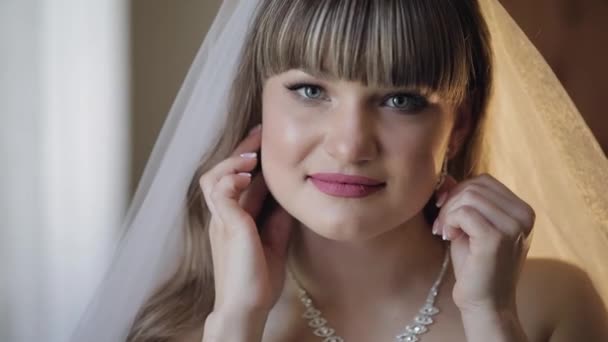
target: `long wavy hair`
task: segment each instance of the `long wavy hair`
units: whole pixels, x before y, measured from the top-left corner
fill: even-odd
[[[473,176],[476,169],[476,152],[480,142],[486,105],[491,92],[492,63],[489,32],[476,0],[259,0],[258,8],[241,52],[239,66],[229,94],[228,123],[212,149],[202,157],[198,168],[194,170],[188,193],[188,218],[185,228],[184,253],[173,277],[159,287],[141,308],[131,328],[127,341],[169,341],[203,325],[213,306],[215,294],[208,228],[210,214],[199,185],[199,178],[219,162],[228,157],[251,128],[261,122],[263,84],[268,77],[295,68],[304,70],[315,75],[327,75],[350,81],[359,81],[368,86],[393,87],[418,87],[437,92],[457,106],[459,116],[468,115],[471,123],[471,132],[458,153],[450,162],[450,174],[459,180]]]

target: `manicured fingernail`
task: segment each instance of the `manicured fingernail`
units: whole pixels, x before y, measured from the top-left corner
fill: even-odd
[[[442,239],[445,241],[446,241],[448,240],[448,236],[446,230],[445,232],[445,228],[442,235]]]
[[[251,135],[256,133],[260,131],[262,127],[262,126],[263,125],[259,124],[255,126],[249,131],[248,135]]]
[[[440,194],[437,200],[436,205],[437,207],[441,207],[444,203],[447,197],[447,192],[444,192]]]
[[[250,178],[252,177],[251,173],[243,172],[239,173],[238,174],[238,175],[250,177]]]
[[[432,227],[432,231],[433,235],[438,235],[437,227],[438,225],[438,220],[435,220]]]
[[[257,153],[253,152],[254,153],[244,153],[239,156],[245,158],[250,159],[255,159],[257,157]]]

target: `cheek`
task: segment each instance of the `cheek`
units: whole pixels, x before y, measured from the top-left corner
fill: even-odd
[[[298,177],[304,177],[303,171],[298,168],[307,153],[311,144],[311,131],[314,135],[314,126],[304,121],[305,113],[294,113],[294,107],[282,96],[269,96],[264,99],[262,117],[263,128],[262,133],[261,158],[263,173],[270,191],[276,194],[276,190],[284,189],[292,187]]]
[[[383,143],[386,159],[385,167],[390,178],[391,188],[386,194],[391,198],[387,201],[390,207],[401,208],[408,208],[414,211],[421,210],[434,189],[435,180],[441,166],[441,162],[438,156],[442,142],[442,131],[425,127],[410,126],[402,129],[401,134],[391,134],[386,136],[391,138]]]
[[[408,127],[400,127],[399,132],[387,132],[383,145],[385,153],[388,158],[392,173],[396,176],[423,172],[432,173],[437,153],[442,143],[442,137],[443,133],[439,129],[435,129],[426,125],[412,125]]]
[[[302,143],[304,132],[300,126],[286,115],[281,106],[269,106],[264,110],[262,119],[263,123],[262,143],[263,165],[268,167],[276,165],[289,165],[294,163],[302,147]]]
[[[268,168],[268,171],[272,173],[275,166],[285,168],[295,167],[302,162],[318,140],[319,128],[320,123],[314,120],[314,116],[309,108],[294,105],[293,101],[286,96],[270,96],[264,97],[262,119],[263,124],[262,141],[262,158],[263,166]]]

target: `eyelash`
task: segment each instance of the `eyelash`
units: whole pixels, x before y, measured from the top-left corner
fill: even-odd
[[[413,104],[407,106],[409,108],[390,107],[395,109],[400,112],[412,114],[418,112],[422,110],[428,106],[428,102],[426,98],[420,94],[406,93],[394,93],[386,96],[383,102],[384,103],[393,98],[399,96],[403,96],[408,97],[408,102],[413,102]],[[298,93],[298,90],[302,88],[316,88],[322,91],[324,91],[323,87],[314,84],[308,83],[295,83],[293,84],[285,84],[285,87],[292,92]],[[319,98],[311,98],[295,94],[304,101],[313,101]]]

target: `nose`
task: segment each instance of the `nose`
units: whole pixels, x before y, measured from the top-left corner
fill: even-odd
[[[363,105],[359,104],[347,105],[337,107],[332,113],[328,113],[329,117],[329,122],[326,128],[324,143],[324,148],[329,155],[344,164],[358,164],[375,159],[379,151],[376,133],[376,125],[373,115],[367,111]]]

